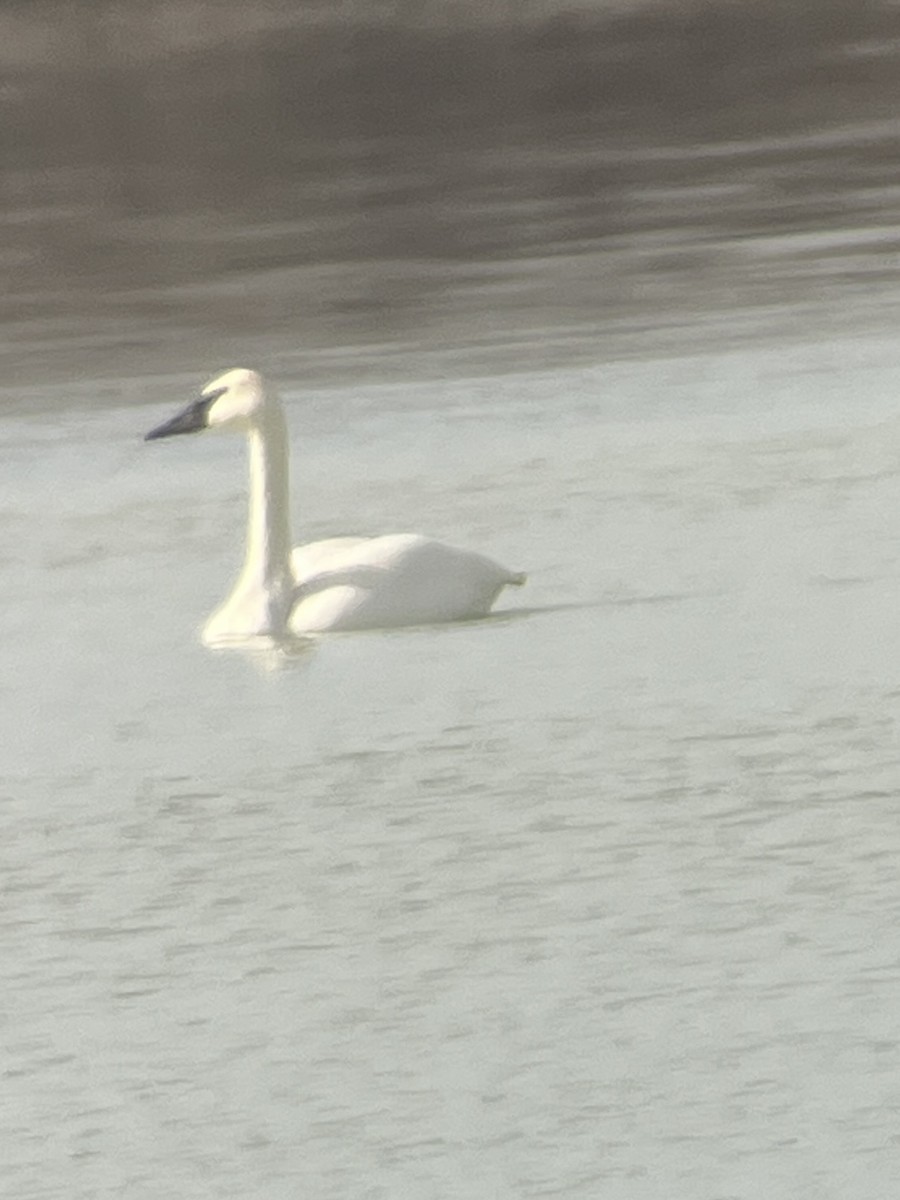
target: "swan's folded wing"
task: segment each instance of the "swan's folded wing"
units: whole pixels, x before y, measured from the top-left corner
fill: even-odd
[[[372,590],[383,584],[388,576],[386,568],[381,566],[366,564],[350,564],[343,567],[339,566],[308,576],[295,584],[294,597],[295,604],[313,595],[331,588],[346,587],[367,590]]]
[[[291,566],[295,582],[298,587],[305,586],[308,581],[315,579],[323,573],[345,565],[347,560],[347,556],[373,540],[369,537],[353,535],[335,537],[304,544],[293,549],[291,556]]]

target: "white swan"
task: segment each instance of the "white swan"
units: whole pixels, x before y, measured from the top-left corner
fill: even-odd
[[[525,578],[476,553],[460,550],[415,533],[368,537],[335,537],[291,549],[289,523],[289,449],[284,413],[278,397],[254,370],[232,369],[206,384],[198,400],[146,435],[145,441],[206,429],[235,429],[247,434],[250,475],[248,532],[244,565],[230,596],[210,617],[202,632],[206,644],[240,641],[256,637],[377,628],[450,621],[484,616],[504,586],[524,584]]]

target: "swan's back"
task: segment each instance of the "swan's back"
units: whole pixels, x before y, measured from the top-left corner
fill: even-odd
[[[355,549],[374,540],[370,537],[362,536],[339,536],[304,544],[294,548],[291,555],[291,566],[294,577],[298,584],[330,569],[334,563],[339,562]]]
[[[318,632],[434,623],[484,616],[504,586],[524,583],[524,576],[510,571],[487,557],[414,534],[398,534],[367,538],[337,538],[299,547],[292,557],[297,589],[290,625],[295,632]]]

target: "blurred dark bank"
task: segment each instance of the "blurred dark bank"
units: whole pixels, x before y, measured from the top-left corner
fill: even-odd
[[[371,3],[199,0],[47,0],[0,5],[0,261],[2,265],[2,378],[9,400],[20,387],[200,372],[243,360],[310,380],[407,379],[529,368],[723,345],[740,338],[889,325],[896,320],[900,198],[900,5],[869,0],[672,0],[665,4],[592,2]]]

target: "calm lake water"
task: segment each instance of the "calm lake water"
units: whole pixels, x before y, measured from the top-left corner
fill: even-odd
[[[898,737],[900,438],[894,344],[860,339],[411,387],[284,392],[293,429],[297,539],[350,530],[426,529],[530,571],[529,585],[496,617],[473,625],[331,637],[292,657],[204,650],[195,630],[230,582],[244,528],[241,444],[210,436],[145,447],[138,436],[183,397],[162,382],[157,404],[22,412],[1,419],[3,604],[0,881],[5,995],[2,1192],[23,1197],[601,1197],[890,1197],[900,1188],[898,1049]]]
[[[565,5],[441,7],[300,6],[275,1],[48,4],[1,9],[0,320],[0,969],[0,1195],[21,1200],[858,1200],[893,1200],[900,1192],[900,741],[900,346],[897,8],[841,0],[787,4]],[[242,554],[245,467],[240,442],[208,435],[145,446],[141,434],[195,395],[208,373],[256,365],[278,380],[292,424],[295,538],[415,529],[490,554],[530,579],[482,623],[323,638],[290,654],[204,650],[197,629],[227,591]]]

